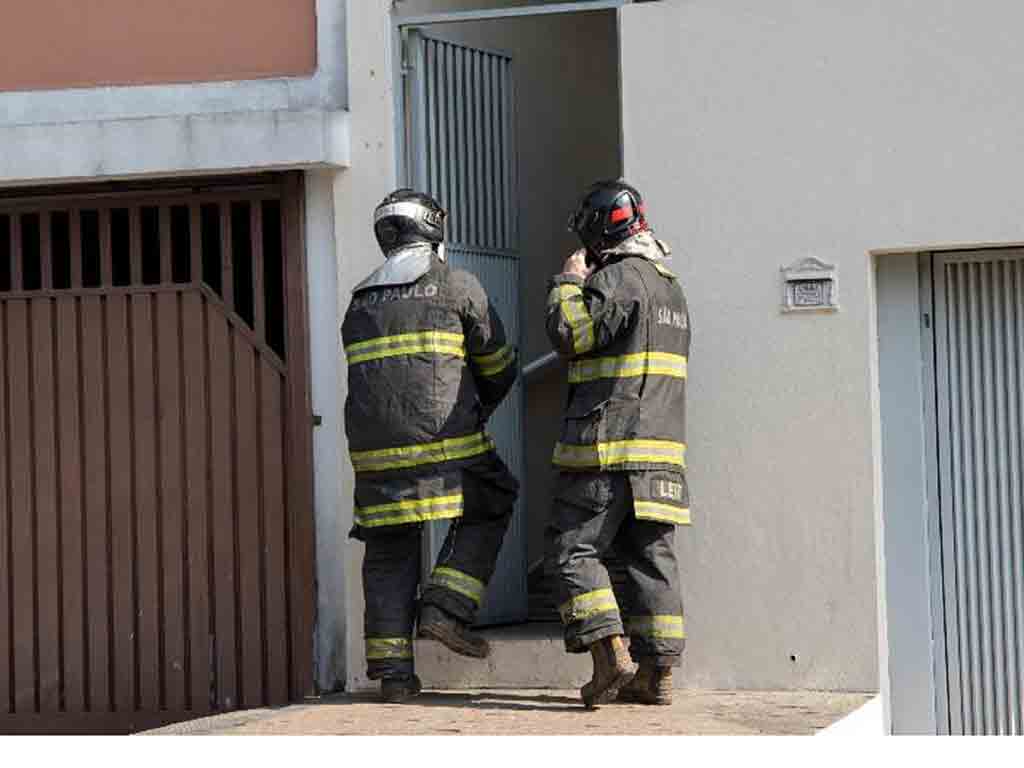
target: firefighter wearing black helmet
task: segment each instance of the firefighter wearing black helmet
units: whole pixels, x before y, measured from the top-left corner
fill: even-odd
[[[690,338],[688,306],[678,280],[665,263],[671,250],[649,230],[640,192],[620,180],[593,184],[569,220],[585,247],[568,258],[562,273],[552,278],[547,307],[547,330],[554,347],[569,360],[569,403],[552,462],[559,472],[552,511],[545,537],[547,571],[554,583],[568,652],[592,652],[595,676],[580,691],[587,707],[619,699],[660,705],[671,702],[671,667],[678,665],[686,638],[674,541],[675,526],[689,524],[689,501],[685,473],[685,389]],[[624,583],[617,595],[603,561],[613,554],[625,569]],[[627,654],[623,636],[630,638]]]
[[[489,654],[488,644],[470,630],[495,564],[518,491],[518,484],[498,457],[484,424],[511,388],[518,371],[517,353],[482,287],[470,273],[449,268],[444,258],[444,211],[431,197],[402,188],[388,196],[375,210],[374,232],[387,260],[356,287],[341,329],[349,369],[345,416],[350,455],[356,477],[354,537],[364,540],[365,644],[369,678],[380,680],[383,699],[396,703],[420,692],[420,682],[414,673],[413,632],[418,617],[418,635],[438,640],[457,653],[481,658]],[[421,538],[424,522],[450,519],[451,528],[429,580],[421,587]],[[421,592],[419,617],[415,614],[418,588]]]

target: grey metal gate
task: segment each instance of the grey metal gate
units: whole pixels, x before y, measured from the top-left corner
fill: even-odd
[[[450,263],[476,274],[503,319],[509,338],[520,342],[520,304],[513,101],[512,61],[509,56],[425,36],[417,30],[408,30],[406,42],[406,177],[410,184],[435,196],[449,211],[447,236]],[[525,517],[521,501],[517,506],[480,614],[480,623],[501,623],[525,620],[528,611],[526,554],[527,538]],[[517,477],[523,477],[522,393],[519,382],[487,425],[498,446],[499,453]],[[448,523],[432,523],[429,538],[431,562],[440,549]]]
[[[945,659],[945,699],[950,734],[1023,734],[1024,726],[1024,468],[1024,250],[990,250],[937,255],[934,260],[935,351],[942,576]]]

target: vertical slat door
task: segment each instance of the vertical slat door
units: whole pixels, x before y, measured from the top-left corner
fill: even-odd
[[[188,198],[71,199],[38,208],[0,200],[0,563],[0,732],[119,732],[236,708],[285,704],[311,692],[312,617],[304,602],[313,590],[309,553],[311,457],[301,449],[311,430],[305,367],[299,363],[305,332],[299,237],[287,237],[301,180]]]
[[[472,272],[480,281],[503,320],[511,343],[520,343],[520,301],[514,158],[512,59],[508,56],[428,37],[413,31],[408,39],[414,62],[411,72],[410,184],[431,194],[448,210],[447,251],[450,265]],[[525,514],[518,503],[478,618],[481,625],[525,620],[528,611]],[[499,453],[517,477],[523,477],[522,392],[518,382],[487,426],[497,444]],[[429,568],[439,552],[449,525],[442,522],[429,525]]]
[[[935,257],[937,422],[940,469],[941,538],[943,580],[949,732],[956,734],[1024,734],[1024,445],[1024,251],[1004,250],[949,254]]]

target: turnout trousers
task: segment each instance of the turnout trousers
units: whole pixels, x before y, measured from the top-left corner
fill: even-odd
[[[678,666],[685,646],[682,599],[680,594],[678,565],[674,546],[675,524],[635,517],[633,486],[643,486],[643,473],[623,472],[562,472],[558,477],[552,512],[545,534],[545,571],[554,586],[555,597],[565,630],[565,648],[570,653],[586,652],[590,645],[608,636],[629,635],[631,655],[636,662],[644,658],[660,667]],[[611,561],[621,567],[622,583],[613,585],[607,563]]]
[[[417,613],[417,593],[423,604],[435,605],[468,625],[474,622],[486,586],[494,572],[496,562],[518,493],[517,483],[500,459],[495,458],[461,470],[464,501],[463,516],[453,519],[435,566],[426,583],[421,585],[423,522],[355,529],[353,536],[364,541],[366,545],[362,571],[365,603],[364,626],[368,678],[373,679],[408,676],[414,672],[413,637]]]

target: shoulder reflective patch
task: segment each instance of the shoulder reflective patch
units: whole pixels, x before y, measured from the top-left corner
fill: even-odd
[[[569,369],[569,382],[575,384],[602,379],[635,377],[651,375],[658,375],[685,379],[687,375],[687,357],[670,353],[650,352],[579,360],[571,363]]]
[[[678,277],[670,270],[666,267],[660,263],[656,261],[651,262],[655,268],[660,274],[674,280]]]
[[[566,283],[555,286],[552,292],[552,298],[559,303],[563,318],[571,330],[573,338],[573,348],[576,355],[584,354],[592,349],[595,345],[595,337],[593,320],[585,304],[582,288],[576,284]]]
[[[465,357],[463,334],[438,331],[421,331],[396,335],[379,337],[345,346],[345,351],[349,364],[353,365],[373,360],[397,356],[420,354],[442,354],[460,357]]]
[[[689,509],[664,503],[648,501],[634,501],[634,515],[636,519],[660,522],[676,525],[691,525],[691,517]]]
[[[604,588],[581,594],[572,598],[561,605],[559,610],[563,623],[568,624],[573,622],[587,619],[599,614],[618,611],[618,606],[612,589]]]
[[[654,639],[685,639],[684,617],[677,615],[654,615],[652,616],[640,616],[626,618],[625,628],[628,635]]]
[[[482,599],[485,584],[481,581],[470,575],[449,567],[439,566],[434,568],[430,580],[431,585],[451,590],[470,599],[475,605],[479,606]]]
[[[506,345],[493,353],[485,355],[478,355],[471,356],[471,361],[477,368],[482,375],[486,377],[493,377],[503,372],[515,360],[515,348],[510,345]]]
[[[356,523],[362,527],[376,527],[458,518],[463,514],[464,499],[462,493],[421,499],[413,499],[372,506],[357,508],[355,512]]]
[[[370,661],[381,660],[404,660],[413,658],[413,647],[411,638],[407,637],[388,638],[368,637],[365,640],[366,659]]]
[[[571,468],[605,468],[628,464],[662,464],[680,467],[685,467],[686,444],[673,441],[641,439],[635,439],[583,445],[556,443],[552,462],[556,465]]]
[[[466,458],[486,453],[495,449],[494,441],[482,431],[468,436],[414,445],[351,453],[350,458],[356,472],[372,472],[429,465]]]

